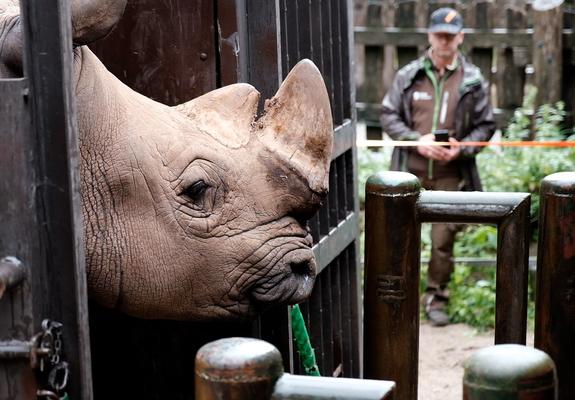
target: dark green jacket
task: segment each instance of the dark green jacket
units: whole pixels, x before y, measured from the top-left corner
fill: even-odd
[[[466,61],[464,57],[460,56],[460,66],[463,70],[463,77],[460,89],[460,98],[456,107],[455,126],[455,138],[459,141],[488,141],[493,135],[495,128],[492,110],[490,105],[488,85],[478,67]],[[424,66],[425,56],[411,62],[397,72],[392,85],[383,99],[381,121],[383,130],[394,140],[417,140],[421,137],[420,133],[411,129],[412,125],[410,102],[413,92],[413,83],[420,79],[430,79],[425,75]],[[461,148],[460,158],[453,161],[458,164],[464,183],[464,190],[483,190],[475,162],[475,157],[482,147],[465,147]],[[406,171],[408,148],[404,147],[396,147],[392,153],[391,169]]]

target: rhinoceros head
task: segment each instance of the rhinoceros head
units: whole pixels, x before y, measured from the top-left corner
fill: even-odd
[[[315,263],[306,222],[316,211],[327,192],[332,142],[332,120],[327,92],[320,73],[310,61],[304,60],[295,66],[272,99],[267,101],[263,115],[257,118],[259,92],[249,84],[236,84],[215,90],[177,107],[168,107],[144,97],[125,86],[107,71],[86,46],[78,46],[75,51],[75,76],[80,142],[82,187],[89,295],[100,303],[138,317],[201,320],[250,315],[272,304],[300,302],[310,294],[315,276]],[[106,29],[86,29],[90,22],[74,23],[77,43],[85,43],[100,36]],[[75,21],[88,20],[75,2]],[[112,26],[112,17],[100,18]]]

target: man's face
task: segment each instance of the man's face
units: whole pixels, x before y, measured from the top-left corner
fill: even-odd
[[[458,50],[459,45],[463,42],[463,32],[452,34],[441,32],[436,33],[428,33],[428,40],[430,44],[433,51],[434,56],[448,60],[452,60]]]

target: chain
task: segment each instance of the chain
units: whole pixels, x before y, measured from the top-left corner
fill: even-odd
[[[37,392],[37,397],[52,400],[58,400],[69,399],[65,390],[67,385],[69,376],[69,367],[68,363],[62,360],[63,341],[62,334],[62,324],[58,322],[45,319],[41,324],[42,331],[32,339],[34,347],[32,359],[32,366],[38,370],[38,378],[41,383],[40,388]]]

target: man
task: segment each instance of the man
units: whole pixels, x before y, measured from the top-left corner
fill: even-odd
[[[464,39],[461,14],[450,8],[440,8],[431,14],[428,32],[429,48],[424,56],[410,63],[398,71],[392,86],[383,99],[381,120],[383,129],[393,140],[408,140],[422,142],[418,147],[395,147],[392,157],[391,169],[411,172],[419,178],[423,187],[432,190],[482,190],[474,157],[481,148],[451,145],[446,147],[425,145],[436,140],[434,132],[447,130],[449,143],[472,141],[488,141],[493,134],[495,126],[489,99],[488,86],[477,67],[466,60],[458,50]],[[427,286],[424,302],[426,315],[432,325],[443,326],[449,323],[445,309],[448,299],[447,285],[453,270],[452,254],[455,235],[458,229],[453,224],[433,224],[432,229],[432,252],[428,271]]]

